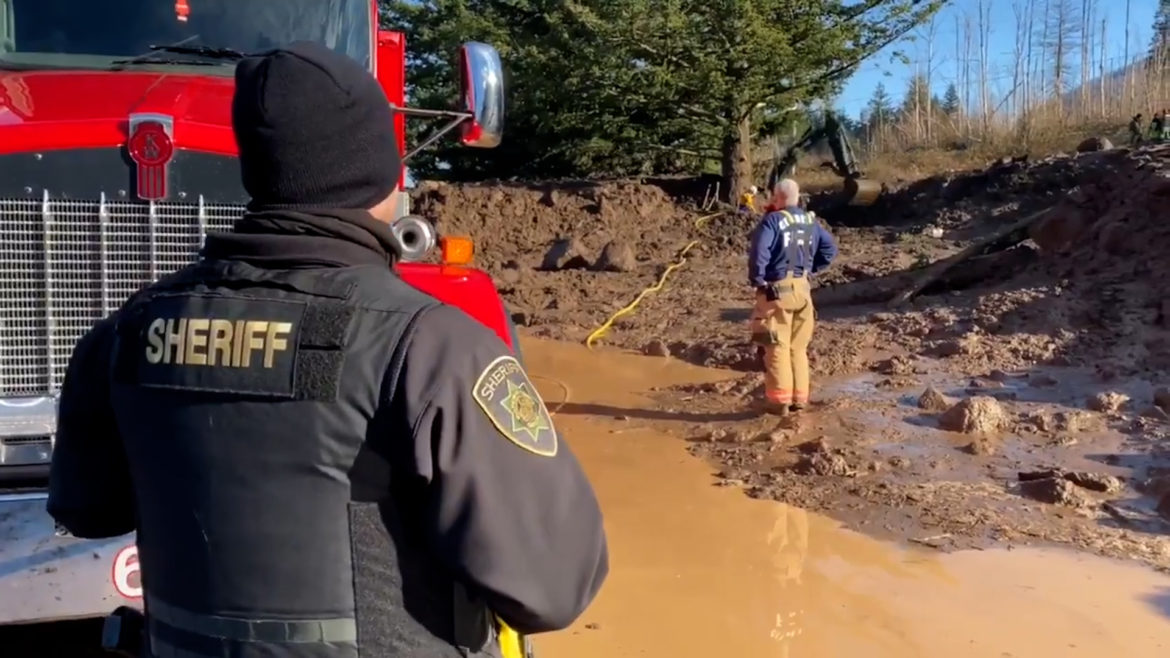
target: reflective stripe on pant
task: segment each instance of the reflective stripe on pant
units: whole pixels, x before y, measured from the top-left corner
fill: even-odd
[[[777,300],[768,301],[763,293],[758,293],[751,320],[753,337],[765,345],[764,365],[766,397],[771,402],[779,404],[808,403],[810,389],[810,374],[807,352],[814,329],[814,310],[809,282],[806,277],[787,277],[774,283],[779,293]]]
[[[238,645],[242,643],[268,644],[272,648],[311,644],[327,644],[340,650],[339,655],[356,655],[357,627],[355,618],[285,619],[253,619],[202,614],[183,609],[161,601],[156,597],[147,597],[146,612],[152,655],[156,658],[193,658],[238,655]],[[187,642],[172,641],[171,637],[191,638],[190,646],[181,646]]]

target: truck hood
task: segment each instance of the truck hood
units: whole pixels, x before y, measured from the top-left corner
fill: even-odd
[[[234,77],[150,72],[46,71],[0,71],[0,153],[52,149],[116,147],[126,142],[129,114],[148,112],[170,115],[174,120],[174,143],[180,148],[235,155],[235,145],[231,130],[231,102],[234,86]]]

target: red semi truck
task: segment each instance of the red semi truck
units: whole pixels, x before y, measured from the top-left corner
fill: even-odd
[[[369,67],[395,108],[401,149],[406,115],[448,120],[437,132],[458,130],[465,145],[490,148],[499,143],[503,117],[503,78],[496,50],[481,43],[464,44],[460,52],[463,106],[458,110],[424,110],[404,107],[405,41],[401,33],[378,30],[377,2],[361,0],[0,0],[0,625],[20,625],[103,616],[120,605],[136,605],[142,595],[133,535],[101,541],[80,540],[63,533],[45,512],[46,485],[56,420],[56,397],[73,346],[83,333],[141,286],[192,261],[208,232],[230,228],[248,200],[240,182],[230,118],[234,65],[240,55],[299,40],[318,40]],[[401,217],[393,226],[407,258],[398,268],[404,280],[444,301],[459,306],[513,343],[514,331],[491,279],[469,266],[469,242],[444,243],[441,264],[420,263],[440,240],[427,221],[407,214],[405,193]]]

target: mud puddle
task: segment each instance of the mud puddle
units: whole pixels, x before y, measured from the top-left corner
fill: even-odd
[[[599,598],[571,630],[537,639],[540,653],[563,658],[609,656],[729,656],[832,657],[850,655],[907,658],[916,656],[1033,657],[1124,655],[1138,657],[1165,655],[1170,645],[1170,578],[1134,565],[1053,549],[967,551],[945,555],[881,542],[842,528],[836,522],[783,503],[750,499],[735,487],[712,487],[711,468],[685,451],[671,414],[657,416],[648,389],[674,384],[719,381],[732,375],[674,362],[529,339],[524,344],[526,360],[558,424],[593,479],[605,512],[610,541],[612,573]]]

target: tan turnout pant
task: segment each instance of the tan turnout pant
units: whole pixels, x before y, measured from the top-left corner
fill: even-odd
[[[789,276],[772,284],[778,293],[778,299],[769,302],[764,293],[758,291],[750,323],[753,341],[765,346],[764,364],[766,396],[769,402],[780,404],[804,404],[808,402],[810,390],[810,374],[807,351],[812,337],[814,325],[814,311],[809,280],[805,276],[797,277]]]

